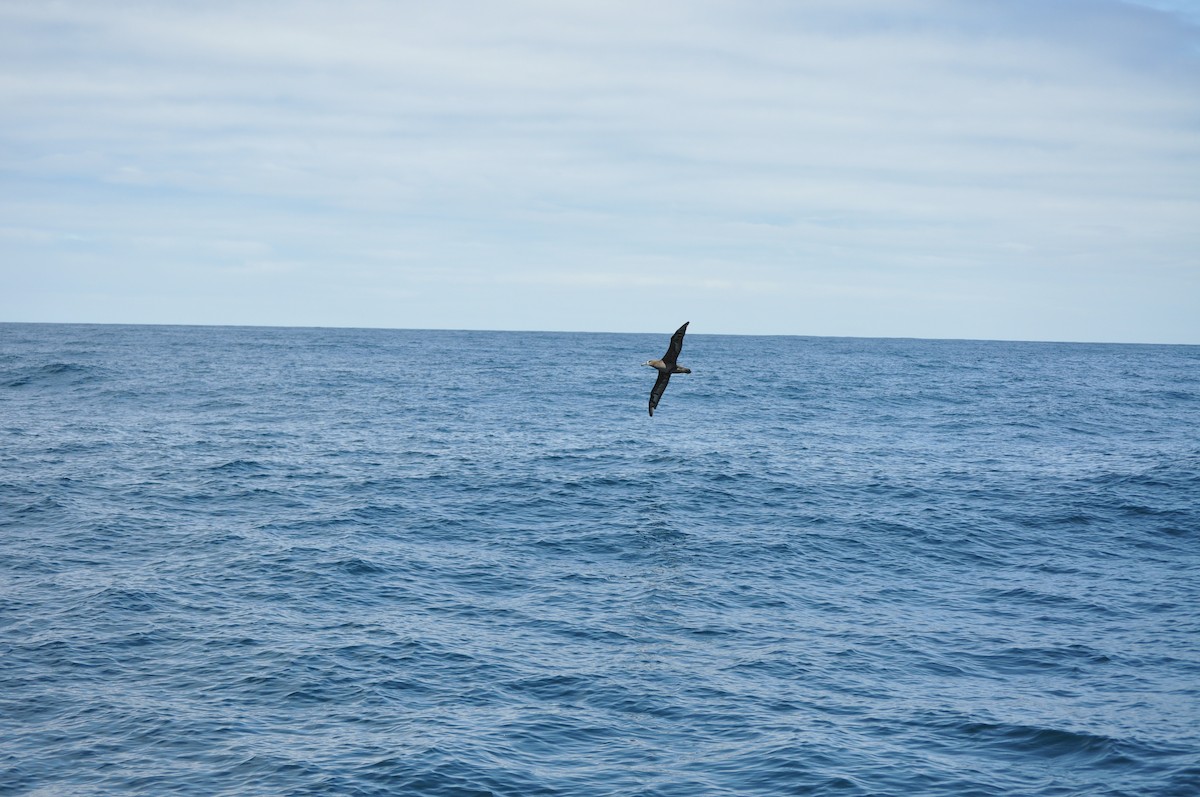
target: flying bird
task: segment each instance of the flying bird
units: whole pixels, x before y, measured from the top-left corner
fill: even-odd
[[[652,417],[662,395],[666,388],[672,374],[677,373],[691,373],[690,369],[677,364],[677,359],[681,350],[685,333],[690,322],[685,322],[674,334],[671,338],[669,348],[660,360],[649,360],[643,364],[655,368],[658,372],[658,377],[651,391],[649,401],[649,413]]]

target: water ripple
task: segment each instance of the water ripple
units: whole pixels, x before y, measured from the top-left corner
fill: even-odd
[[[689,336],[695,374],[677,382],[653,419],[645,417],[645,357],[662,343],[655,336],[0,325],[0,792],[17,794],[676,795],[1192,795],[1200,792],[1200,681],[1196,529],[1200,527],[1200,451],[1193,442],[1198,411],[1194,348]],[[549,384],[531,366],[565,349],[586,354]],[[771,364],[769,380],[729,379],[758,358]],[[456,360],[463,378],[448,383],[438,363]]]

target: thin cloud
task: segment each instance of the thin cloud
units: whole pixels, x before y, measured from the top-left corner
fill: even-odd
[[[347,324],[407,325],[369,298],[385,290],[419,301],[422,286],[436,280],[485,293],[442,318],[416,313],[429,326],[532,328],[560,323],[539,303],[515,293],[517,321],[488,308],[486,285],[530,283],[578,306],[574,327],[613,328],[603,292],[684,279],[691,290],[727,295],[723,331],[760,331],[776,308],[766,296],[802,297],[816,284],[836,305],[837,329],[771,319],[772,332],[863,334],[911,334],[912,314],[892,308],[861,275],[887,276],[888,292],[933,315],[921,328],[943,336],[1101,338],[1114,306],[1144,320],[1143,339],[1200,340],[1200,324],[1172,300],[1199,287],[1200,158],[1197,29],[1168,7],[1098,0],[957,3],[929,0],[792,3],[474,3],[423,7],[371,2],[278,4],[252,1],[234,4],[12,3],[0,8],[0,156],[7,235],[0,235],[4,274],[22,270],[23,297],[0,300],[0,313],[15,320],[54,309],[54,320],[126,320],[118,300],[104,319],[57,287],[81,269],[110,270],[116,283],[145,268],[180,321],[201,321],[254,307],[193,304],[195,273],[230,279],[257,263],[287,264],[296,297],[340,280],[346,301],[287,323]],[[1083,311],[1061,319],[1020,311],[1036,294],[1102,276]],[[655,312],[652,299],[634,296],[624,325]],[[983,293],[992,297],[967,314],[955,303]],[[986,291],[962,290],[961,275],[970,273]],[[170,263],[186,263],[172,291]]]

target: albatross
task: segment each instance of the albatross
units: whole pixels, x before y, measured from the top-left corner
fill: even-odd
[[[690,369],[677,364],[677,359],[682,347],[684,335],[690,322],[686,322],[672,335],[668,349],[661,359],[655,360],[649,360],[643,364],[655,368],[658,372],[657,379],[651,391],[649,401],[649,415],[652,417],[662,395],[666,388],[672,374],[679,373],[691,373]]]

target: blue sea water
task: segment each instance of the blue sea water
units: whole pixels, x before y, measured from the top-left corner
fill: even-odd
[[[1197,795],[1200,777],[1200,347],[712,336],[695,323],[680,358],[694,373],[674,377],[653,419],[645,411],[654,372],[638,364],[661,355],[674,324],[657,335],[0,324],[0,794],[43,795]]]

